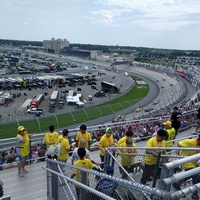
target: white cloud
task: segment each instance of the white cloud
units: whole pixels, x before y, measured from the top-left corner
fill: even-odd
[[[193,24],[198,23],[199,19],[192,17],[200,14],[200,4],[199,0],[192,0],[194,1],[188,0],[149,0],[99,0],[95,2],[99,5],[98,9],[91,11],[91,14],[98,16],[98,21],[102,21],[108,25],[116,25],[123,24],[122,21],[128,24],[135,24],[149,30],[156,31],[160,31],[173,30],[178,29],[189,24]]]

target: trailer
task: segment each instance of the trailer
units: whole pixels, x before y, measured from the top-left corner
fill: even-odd
[[[31,104],[32,99],[26,99],[24,103],[20,106],[18,110],[25,110],[29,108]]]
[[[31,102],[30,106],[33,107],[37,108],[40,104],[41,102],[44,98],[44,94],[40,94],[36,96]]]

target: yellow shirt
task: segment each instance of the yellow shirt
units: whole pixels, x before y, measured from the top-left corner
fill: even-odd
[[[168,136],[166,142],[166,147],[172,147],[173,145],[173,141],[170,140],[174,140],[175,136],[175,129],[172,127],[168,129],[166,129]],[[167,142],[170,141],[172,142]]]
[[[28,156],[30,152],[30,146],[29,148],[30,140],[28,135],[26,132],[25,138],[26,142],[25,143],[26,153],[27,155],[25,156]]]
[[[26,142],[24,143],[20,142],[23,138],[23,136],[19,134],[17,134],[17,155],[19,155],[23,157],[26,157],[28,154],[27,145],[26,147]]]
[[[76,136],[76,141],[78,141],[78,147],[80,147],[80,141],[82,138],[86,140],[87,142],[86,143],[86,147],[84,148],[88,149],[89,147],[88,146],[88,142],[90,142],[92,140],[91,135],[89,132],[84,133],[84,134],[80,132],[78,132]]]
[[[110,135],[110,137],[107,137],[107,135],[105,133],[101,138],[98,144],[98,146],[99,146],[105,149],[106,148],[112,145],[114,141],[113,135]],[[100,151],[100,155],[105,156],[105,151],[104,153],[101,149]]]
[[[120,139],[119,138],[118,142],[114,145],[119,146],[125,142],[127,141],[125,140],[129,137],[125,136]],[[132,138],[132,139],[134,143],[134,138]]]
[[[200,147],[197,142],[198,142],[197,139],[186,139],[181,141],[177,144],[181,147],[190,148],[198,148]],[[182,156],[190,156],[195,154],[200,153],[200,151],[192,150],[186,151],[188,150],[182,150],[180,154]],[[185,169],[188,169],[197,167],[197,161],[191,161],[193,162],[189,162],[183,165],[184,170]]]
[[[134,157],[133,155],[127,156],[129,155],[121,155],[121,165],[123,166],[127,166],[134,165]],[[120,149],[121,153],[137,153],[137,150],[135,149]],[[125,141],[124,143],[123,143],[118,147],[127,147],[127,145]],[[137,147],[136,146],[133,142],[133,147]]]
[[[52,143],[54,147],[56,147],[58,143],[58,136],[59,138],[58,132],[51,132],[53,133],[47,132],[49,133],[46,133],[43,140],[44,140],[45,143],[46,141],[47,146],[47,150]]]
[[[94,167],[94,166],[90,160],[86,158],[82,159],[84,160],[80,160],[80,159],[75,162],[74,165],[75,166],[89,169],[93,169]],[[81,182],[81,171],[77,169],[74,169],[72,170],[73,174],[77,175],[76,176],[76,180],[79,182]],[[89,182],[88,173],[87,175],[86,173],[86,183],[88,186]]]
[[[146,147],[165,147],[165,140],[161,141],[163,142],[158,142],[156,137],[153,137],[149,139],[146,144]],[[158,157],[150,156],[145,156],[144,159],[144,163],[148,165],[152,165],[156,164],[157,158]],[[159,153],[159,150],[150,150],[155,152],[158,153]]]
[[[68,152],[70,147],[69,142],[70,141],[66,138],[62,138],[64,137],[62,136],[59,137],[59,142],[61,146],[60,153],[60,155],[58,157],[59,160],[63,161],[67,161],[68,157]]]

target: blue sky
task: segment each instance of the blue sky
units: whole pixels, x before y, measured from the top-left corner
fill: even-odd
[[[47,40],[53,38],[65,38],[72,43],[91,44],[129,46],[172,49],[193,50],[200,50],[200,0],[0,0],[0,11],[1,15],[0,22],[1,26],[0,35],[0,39],[11,39],[37,41]]]

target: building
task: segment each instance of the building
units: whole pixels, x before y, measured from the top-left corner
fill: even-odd
[[[61,40],[63,39],[57,39],[53,38],[50,40],[43,40],[43,48],[47,51],[51,51],[55,53],[60,53],[61,50],[65,47],[69,47],[69,41],[65,40],[67,39]]]

